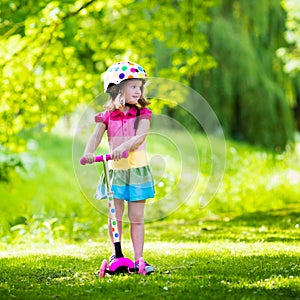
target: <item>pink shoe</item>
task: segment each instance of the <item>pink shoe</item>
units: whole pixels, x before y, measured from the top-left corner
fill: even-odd
[[[146,262],[145,262],[143,258],[140,258],[139,260],[135,262],[135,268],[136,272],[137,272],[143,275],[148,275],[154,272],[154,267],[150,265]]]

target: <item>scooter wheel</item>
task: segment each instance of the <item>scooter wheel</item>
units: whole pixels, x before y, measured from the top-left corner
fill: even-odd
[[[104,259],[101,265],[99,272],[99,276],[100,278],[104,278],[106,273],[106,271],[108,264],[106,259]]]
[[[141,257],[139,260],[139,274],[146,276],[144,275],[146,275],[146,271],[145,269],[146,265],[144,259]]]

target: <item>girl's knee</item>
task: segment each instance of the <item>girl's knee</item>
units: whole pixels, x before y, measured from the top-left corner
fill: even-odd
[[[142,216],[143,217],[139,216],[128,216],[129,218],[130,224],[133,224],[140,225],[138,224],[143,225],[144,223],[144,217]]]
[[[130,203],[128,208],[128,217],[131,224],[143,224],[144,222],[144,203]]]

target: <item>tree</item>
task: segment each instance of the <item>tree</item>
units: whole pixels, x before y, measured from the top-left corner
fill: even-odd
[[[206,51],[208,44],[203,28],[209,20],[209,10],[214,4],[213,0],[166,1],[100,0],[85,0],[43,1],[3,0],[0,5],[0,64],[1,68],[0,75],[1,104],[0,109],[0,142],[2,154],[9,149],[14,152],[25,150],[18,134],[26,129],[38,126],[44,130],[50,129],[60,117],[73,110],[78,103],[84,102],[88,103],[103,91],[100,75],[115,61],[127,59],[137,61],[146,68],[152,76],[167,75],[174,79],[185,80],[203,69],[207,69],[213,66],[214,60]],[[165,68],[159,66],[161,57],[156,57],[156,49],[165,45],[170,46],[172,51],[172,63]],[[12,167],[22,164],[8,153],[3,157],[12,163],[0,163],[0,179],[7,175],[7,166]],[[186,22],[186,14],[190,16]],[[201,22],[196,18],[201,16]]]
[[[6,4],[3,16],[2,36],[0,41],[1,73],[1,132],[0,143],[15,150],[20,145],[17,135],[21,130],[39,125],[45,128],[51,128],[60,116],[73,109],[80,99],[86,100],[91,99],[92,79],[97,80],[89,67],[83,63],[77,54],[74,45],[70,44],[69,36],[65,29],[65,24],[73,15],[77,15],[85,7],[74,8],[62,9],[59,2],[47,2],[41,1],[37,2],[29,1],[25,6],[23,1],[17,1],[13,3],[9,1],[1,5]],[[91,1],[84,6],[90,5],[93,1]]]
[[[18,133],[24,129],[38,125],[45,129],[51,128],[61,116],[73,110],[79,102],[90,102],[103,88],[99,86],[100,76],[110,64],[117,60],[128,59],[138,61],[152,74],[167,74],[176,79],[189,77],[203,69],[209,69],[213,64],[213,58],[205,52],[208,46],[205,34],[201,30],[201,24],[209,23],[208,9],[213,5],[213,1],[194,0],[184,1],[107,1],[94,0],[78,1],[73,0],[59,1],[38,1],[6,0],[1,3],[2,20],[0,44],[1,86],[1,128],[0,143],[15,150],[19,147]],[[172,45],[172,64],[166,69],[156,69],[157,62],[154,46],[160,44]],[[186,23],[186,13],[190,17]],[[199,23],[197,16],[203,20]]]
[[[264,0],[260,1],[236,0],[224,0],[214,12],[213,22],[209,28],[210,51],[218,63],[218,67],[202,73],[193,79],[193,86],[199,90],[202,90],[204,95],[209,101],[219,117],[227,135],[272,149],[283,151],[289,142],[293,141],[294,131],[293,119],[286,87],[290,84],[290,78],[283,70],[283,65],[276,55],[276,50],[286,44],[283,36],[285,29],[285,13],[281,6],[279,0],[275,1]]]
[[[299,30],[300,22],[300,18],[299,13],[300,9],[300,5],[299,1],[295,0],[283,0],[282,3],[283,8],[286,10],[287,14],[286,27],[286,31],[284,35],[286,40],[288,43],[288,47],[283,47],[278,50],[278,55],[284,60],[285,64],[285,72],[294,74],[300,71],[300,28]]]
[[[61,116],[72,111],[79,102],[89,102],[102,91],[101,75],[110,64],[118,60],[128,59],[137,61],[145,67],[151,75],[171,78],[189,84],[203,95],[210,103],[220,119],[228,136],[231,136],[274,149],[283,149],[293,138],[293,122],[288,95],[295,85],[283,70],[282,62],[276,55],[277,49],[287,46],[284,38],[286,15],[279,1],[263,0],[259,2],[243,0],[190,0],[186,1],[174,0],[155,1],[149,0],[136,0],[113,1],[90,0],[39,1],[5,0],[1,2],[0,49],[1,81],[0,132],[0,144],[15,151],[22,149],[18,134],[24,129],[38,126],[46,130],[52,127]]]
[[[286,27],[285,38],[288,44],[287,46],[279,48],[277,51],[277,55],[281,58],[284,63],[284,71],[292,77],[292,83],[286,88],[289,92],[290,96],[290,101],[292,104],[294,111],[297,129],[300,131],[300,18],[299,13],[300,9],[300,5],[299,1],[293,0],[285,0],[281,2],[283,7],[287,13]]]

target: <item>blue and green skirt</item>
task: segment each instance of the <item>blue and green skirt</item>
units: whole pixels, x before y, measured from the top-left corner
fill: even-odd
[[[114,194],[114,199],[121,199],[130,202],[141,200],[145,200],[151,198],[153,198],[155,193],[154,188],[154,182],[152,174],[150,168],[147,164],[146,166],[136,168],[132,168],[124,170],[109,170],[111,181],[111,188]],[[95,197],[96,199],[101,200],[107,198],[106,184],[106,180],[103,172],[102,174],[97,187]]]

